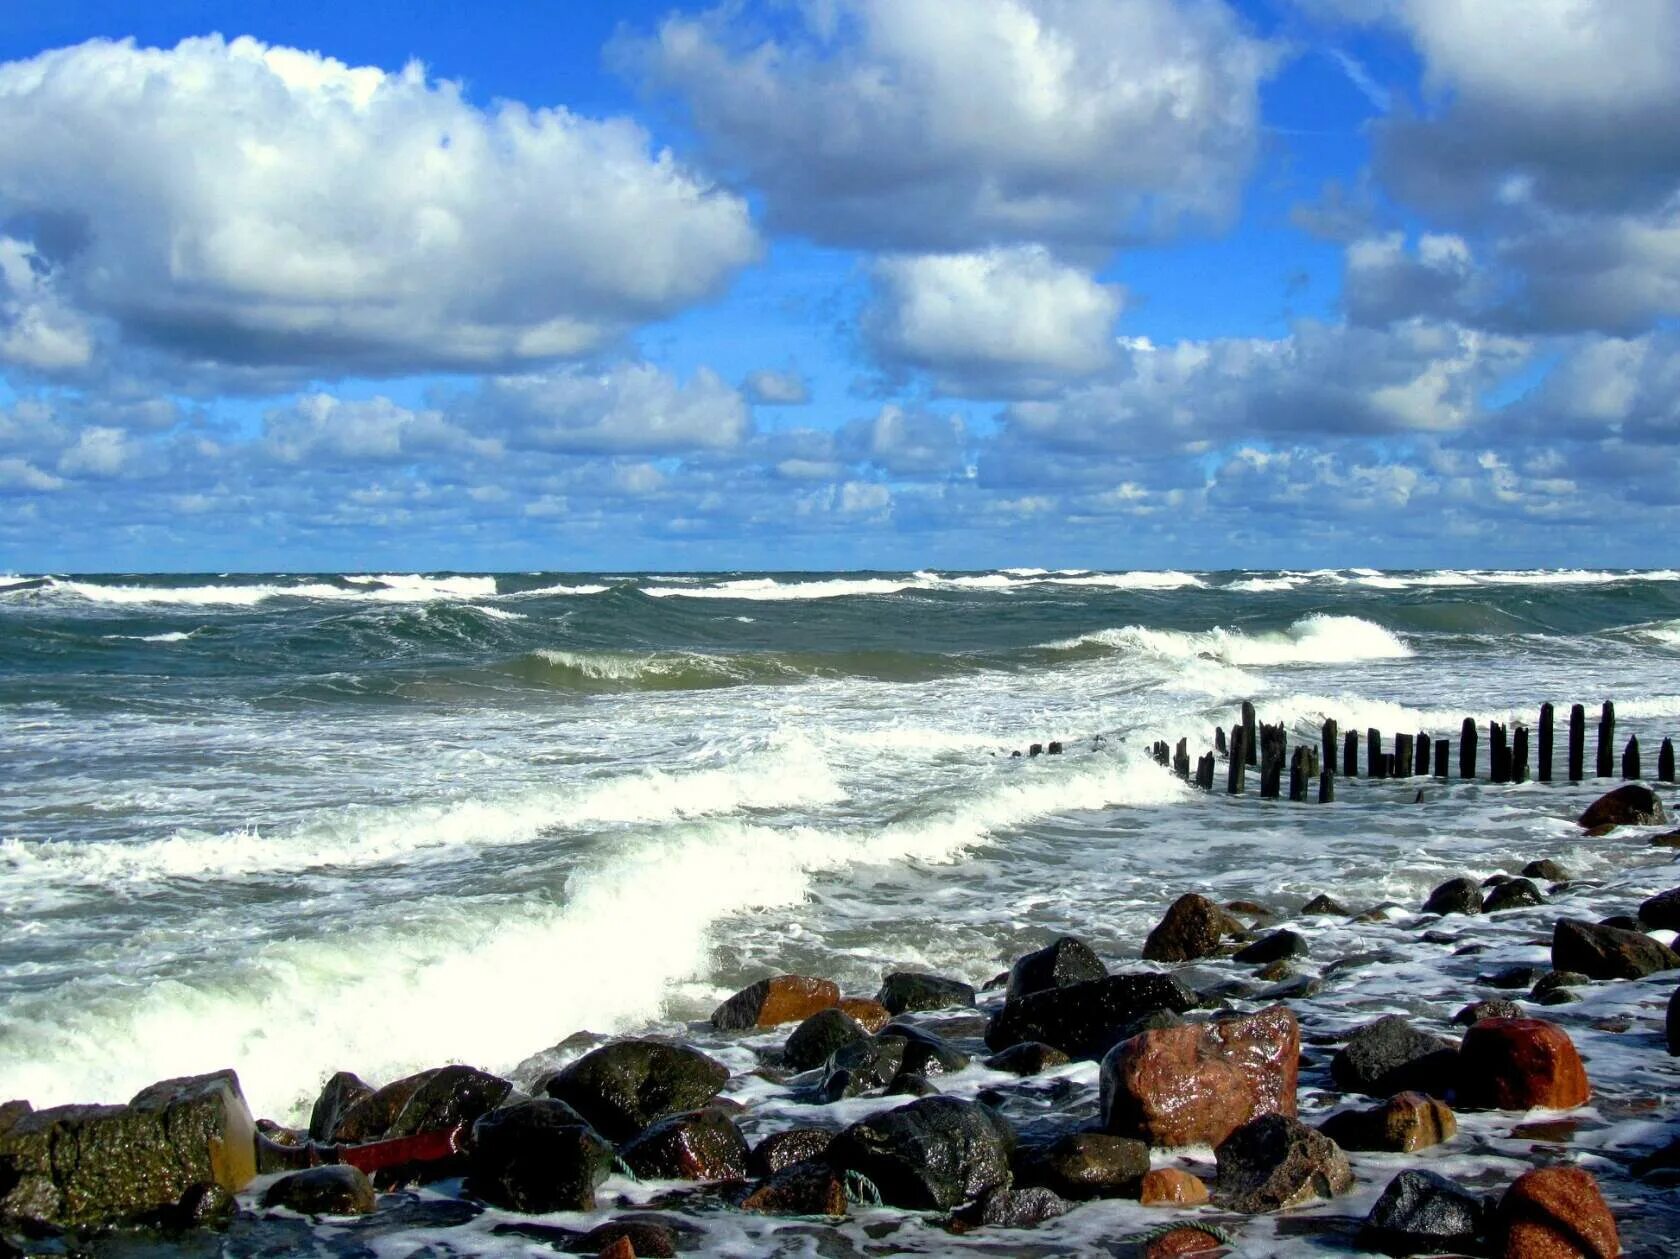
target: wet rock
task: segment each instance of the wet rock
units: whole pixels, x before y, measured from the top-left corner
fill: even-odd
[[[1296,967],[1291,963],[1285,960],[1279,960],[1261,967],[1255,974],[1258,979],[1272,983],[1276,983],[1295,978],[1299,973]]]
[[[1306,940],[1296,932],[1286,929],[1280,929],[1264,936],[1240,950],[1233,957],[1236,962],[1246,964],[1261,964],[1277,962],[1287,958],[1306,955],[1309,951]]]
[[[1326,894],[1320,894],[1315,896],[1302,907],[1301,914],[1308,916],[1325,916],[1346,917],[1350,914],[1345,906]]]
[[[1494,1228],[1495,1254],[1512,1259],[1612,1259],[1621,1253],[1616,1224],[1591,1173],[1572,1167],[1551,1167],[1532,1170],[1518,1177],[1501,1199],[1496,1210]]]
[[[1361,1245],[1393,1255],[1431,1254],[1448,1251],[1478,1252],[1478,1241],[1484,1232],[1486,1209],[1482,1201],[1436,1173],[1408,1168],[1391,1180],[1367,1216],[1358,1238]]]
[[[525,1213],[544,1213],[561,1210],[592,1210],[595,1206],[595,1189],[604,1181],[612,1166],[613,1148],[591,1128],[577,1122],[578,1114],[570,1106],[552,1099],[538,1098],[489,1112],[473,1125],[473,1145],[465,1187],[468,1193],[492,1205]]]
[[[1560,919],[1554,927],[1551,954],[1554,968],[1561,971],[1577,971],[1595,979],[1634,979],[1656,972],[1680,967],[1680,956],[1665,945],[1641,932],[1602,926],[1576,919]]]
[[[1680,888],[1674,888],[1656,895],[1642,902],[1638,910],[1637,917],[1641,926],[1648,930],[1666,929],[1680,931]]]
[[[747,1174],[748,1146],[738,1127],[728,1115],[713,1107],[662,1118],[619,1147],[619,1157],[640,1179],[707,1181],[744,1179]]]
[[[974,1007],[976,991],[968,984],[949,978],[913,972],[896,972],[886,976],[876,1000],[893,1015],[955,1007]]]
[[[1389,1015],[1358,1028],[1331,1061],[1331,1078],[1341,1090],[1383,1098],[1409,1089],[1443,1097],[1450,1091],[1456,1068],[1456,1048],[1449,1042],[1414,1028],[1403,1016]]]
[[[638,1259],[633,1243],[626,1237],[621,1237],[603,1248],[598,1254],[597,1259]]]
[[[1069,1055],[1052,1046],[1030,1041],[1014,1045],[984,1060],[984,1064],[988,1069],[1006,1072],[1019,1076],[1030,1076],[1070,1062]]]
[[[1673,830],[1656,835],[1651,836],[1648,841],[1651,846],[1670,847],[1680,847],[1680,830]]]
[[[1476,1109],[1526,1110],[1538,1107],[1562,1110],[1585,1104],[1591,1092],[1582,1061],[1567,1033],[1556,1025],[1539,1019],[1485,1019],[1466,1030],[1460,1053],[1457,1098],[1461,1107]]]
[[[1442,915],[1457,914],[1473,915],[1482,912],[1483,897],[1480,886],[1475,880],[1467,877],[1460,877],[1446,881],[1435,888],[1422,907],[1421,913]]]
[[[649,1214],[625,1215],[600,1225],[578,1236],[567,1248],[574,1253],[604,1256],[612,1246],[627,1243],[635,1259],[673,1259],[684,1247],[686,1238],[690,1244],[699,1237],[699,1230],[688,1222],[672,1217]]]
[[[27,1100],[15,1099],[0,1103],[0,1134],[8,1131],[20,1120],[33,1112],[33,1106]]]
[[[1258,994],[1259,998],[1271,1002],[1309,999],[1320,994],[1325,989],[1325,979],[1319,976],[1303,975],[1264,989]]]
[[[797,1071],[809,1070],[821,1065],[837,1050],[846,1045],[868,1040],[869,1034],[857,1021],[835,1006],[807,1017],[790,1035],[784,1048],[784,1058],[788,1066]]]
[[[1515,965],[1490,974],[1479,975],[1475,981],[1479,984],[1504,989],[1530,988],[1547,973],[1546,968],[1523,965]]]
[[[1346,1157],[1332,1139],[1284,1114],[1266,1114],[1239,1127],[1215,1148],[1218,1175],[1215,1199],[1222,1206],[1247,1215],[1289,1208],[1317,1198],[1331,1198],[1352,1188],[1353,1176]]]
[[[1148,1241],[1143,1250],[1144,1259],[1176,1259],[1180,1256],[1193,1255],[1213,1259],[1228,1253],[1218,1236],[1207,1228],[1197,1225],[1186,1225],[1172,1228]]]
[[[422,1132],[445,1131],[464,1124],[469,1126],[482,1115],[502,1104],[514,1088],[510,1081],[467,1066],[451,1065],[424,1073],[420,1084],[410,1095],[385,1133],[392,1138],[415,1135]]]
[[[1599,921],[1599,926],[1636,932],[1642,930],[1640,922],[1635,916],[1627,914],[1619,914],[1609,916]]]
[[[1174,902],[1146,939],[1142,952],[1144,960],[1168,962],[1183,962],[1215,954],[1234,921],[1226,911],[1204,896],[1189,892]]]
[[[383,1138],[411,1098],[434,1072],[425,1071],[394,1081],[358,1099],[344,1107],[333,1130],[332,1140],[336,1142],[356,1144]]]
[[[793,1163],[780,1169],[756,1185],[735,1196],[734,1203],[739,1209],[753,1213],[780,1216],[841,1216],[847,1214],[848,1204],[843,1181],[826,1161],[813,1160]]]
[[[1485,914],[1545,904],[1545,899],[1537,886],[1527,878],[1514,878],[1500,884],[1492,889],[1484,899],[1482,909]]]
[[[710,1023],[719,1030],[744,1030],[777,1026],[785,1023],[798,1022],[821,1010],[836,1006],[840,1000],[839,988],[830,980],[796,975],[778,975],[757,981],[733,995],[713,1012]]]
[[[1106,967],[1089,946],[1073,936],[1062,936],[1043,948],[1020,957],[1010,969],[1006,990],[1006,999],[1015,999],[1031,993],[1104,978],[1107,974]]]
[[[905,1042],[898,1074],[906,1073],[930,1076],[952,1073],[963,1070],[969,1065],[970,1059],[936,1034],[915,1025],[895,1022],[890,1024],[877,1035],[877,1042],[883,1044],[896,1040]]]
[[[846,1044],[832,1054],[826,1065],[830,1079],[837,1074],[849,1074],[857,1085],[846,1096],[890,1084],[904,1069],[908,1038],[894,1037],[890,1038],[871,1038],[865,1041]]]
[[[342,1117],[352,1106],[373,1094],[374,1090],[357,1076],[348,1072],[338,1072],[329,1078],[314,1104],[308,1129],[309,1139],[319,1142],[331,1141]]]
[[[1666,1042],[1668,1051],[1671,1056],[1680,1056],[1680,987],[1670,997],[1667,1007],[1665,1025]]]
[[[1592,803],[1579,817],[1577,824],[1590,831],[1609,826],[1664,824],[1667,820],[1661,801],[1652,789],[1640,783],[1629,783],[1610,791]]]
[[[877,1188],[885,1204],[911,1209],[951,1209],[998,1186],[1010,1185],[1009,1155],[1014,1142],[1013,1132],[997,1114],[977,1103],[944,1096],[921,1099],[853,1124],[836,1137],[826,1155],[836,1170],[858,1172]]]
[[[1492,999],[1472,1003],[1462,1008],[1453,1017],[1453,1023],[1468,1026],[1486,1018],[1513,1018],[1522,1017],[1522,1009],[1513,1001],[1502,999]]]
[[[1567,882],[1570,876],[1567,870],[1558,863],[1550,859],[1540,859],[1529,863],[1522,869],[1521,875],[1533,879],[1542,879],[1551,883]]]
[[[1019,1180],[1025,1184],[1044,1186],[1063,1198],[1077,1201],[1134,1196],[1150,1166],[1149,1148],[1141,1141],[1106,1133],[1076,1132],[1062,1135],[1048,1145],[1022,1151],[1016,1165]]]
[[[1529,995],[1530,1000],[1543,1004],[1557,1004],[1564,1000],[1571,1001],[1576,999],[1567,989],[1584,985],[1590,982],[1589,977],[1578,972],[1552,970],[1545,973],[1534,984]]]
[[[1071,1206],[1049,1189],[1041,1187],[1014,1189],[999,1186],[992,1189],[975,1202],[960,1208],[953,1213],[952,1221],[959,1231],[982,1227],[997,1228],[1028,1228],[1067,1213]]]
[[[854,997],[842,997],[838,1007],[841,1011],[856,1020],[864,1029],[872,1034],[877,1032],[891,1020],[893,1014],[877,1001],[872,998]]]
[[[1373,1108],[1338,1112],[1318,1126],[1344,1150],[1409,1153],[1440,1144],[1457,1134],[1457,1122],[1452,1110],[1443,1102],[1416,1091],[1404,1091]]]
[[[1180,1013],[1196,1007],[1197,996],[1173,976],[1150,972],[1112,974],[1106,978],[1037,992],[1006,1003],[989,1021],[985,1037],[987,1046],[996,1052],[1026,1040],[1049,1044],[1074,1058],[1099,1058],[1125,1035],[1128,1023],[1158,1008]]]
[[[345,1165],[332,1165],[312,1168],[286,1175],[268,1187],[262,1195],[261,1204],[264,1208],[285,1207],[303,1214],[344,1216],[370,1214],[375,1208],[375,1192],[367,1176],[357,1168]]]
[[[604,1136],[615,1141],[626,1139],[661,1117],[696,1109],[710,1101],[728,1080],[728,1068],[691,1047],[647,1039],[629,1039],[604,1045],[550,1076],[543,1084],[543,1092],[570,1105]]]
[[[255,1177],[255,1125],[233,1071],[160,1081],[137,1094],[127,1106],[62,1105],[21,1115],[0,1137],[0,1215],[16,1220],[58,1226],[101,1226],[170,1213],[241,1190]]]
[[[924,1097],[936,1095],[942,1091],[925,1076],[917,1073],[900,1073],[889,1085],[885,1091],[886,1096]]]
[[[1142,1178],[1139,1189],[1140,1204],[1144,1206],[1192,1206],[1206,1204],[1209,1200],[1209,1192],[1205,1183],[1197,1176],[1181,1169],[1163,1168],[1150,1171]]]
[[[805,1127],[792,1129],[770,1135],[762,1139],[750,1152],[747,1163],[749,1174],[760,1178],[767,1177],[793,1164],[822,1157],[835,1135],[829,1130]]]
[[[1143,1033],[1119,1044],[1103,1059],[1100,1078],[1103,1126],[1109,1133],[1137,1137],[1156,1146],[1216,1145],[1237,1128],[1264,1114],[1294,1115],[1301,1035],[1294,1014],[1285,1007],[1273,1006],[1253,1014]]]

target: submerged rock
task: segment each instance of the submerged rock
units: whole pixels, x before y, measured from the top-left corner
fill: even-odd
[[[972,985],[950,978],[914,972],[895,972],[887,975],[875,999],[893,1015],[955,1007],[974,1007],[976,994]]]
[[[1560,971],[1576,971],[1594,979],[1636,979],[1655,972],[1680,967],[1680,956],[1667,946],[1639,931],[1603,926],[1581,920],[1559,919],[1554,928],[1551,953],[1554,968]]]
[[[843,1182],[834,1169],[823,1160],[809,1160],[787,1165],[735,1196],[732,1201],[740,1209],[752,1213],[782,1216],[843,1216],[849,1209]]]
[[[1011,1129],[995,1112],[977,1103],[944,1096],[919,1099],[899,1108],[874,1115],[841,1131],[826,1153],[835,1169],[859,1173],[875,1186],[885,1204],[916,1210],[949,1210],[996,1187],[1009,1187],[1011,1180],[1009,1157],[1015,1140]]]
[[[1215,1148],[1218,1173],[1215,1201],[1228,1208],[1248,1215],[1293,1207],[1316,1198],[1331,1198],[1352,1188],[1353,1176],[1345,1155],[1332,1139],[1284,1114],[1267,1114],[1238,1128]]]
[[[1079,1132],[1062,1135],[1048,1145],[1021,1150],[1015,1166],[1021,1183],[1046,1187],[1064,1199],[1079,1200],[1135,1196],[1150,1165],[1149,1148],[1140,1140],[1104,1133]]]
[[[284,1176],[266,1189],[260,1202],[265,1208],[284,1207],[308,1215],[365,1215],[373,1212],[375,1205],[375,1190],[366,1175],[356,1168],[342,1164],[307,1169]]]
[[[1588,830],[1625,825],[1645,825],[1664,824],[1667,820],[1661,801],[1652,789],[1640,783],[1629,783],[1610,791],[1592,803],[1579,817],[1578,824]]]
[[[716,1108],[709,1107],[660,1119],[619,1147],[619,1157],[641,1179],[709,1181],[743,1179],[747,1174],[748,1146],[738,1127],[728,1115]]]
[[[1132,972],[1033,993],[1005,1003],[987,1024],[985,1041],[996,1052],[1023,1041],[1037,1041],[1050,1045],[1074,1058],[1099,1058],[1129,1033],[1129,1025],[1142,1016],[1161,1008],[1180,1013],[1195,1008],[1198,998],[1176,977],[1153,972]]]
[[[1070,1056],[1055,1047],[1038,1042],[1029,1041],[1016,1044],[984,1060],[984,1065],[989,1069],[1025,1077],[1038,1074],[1071,1061]]]
[[[1527,878],[1514,878],[1501,883],[1490,890],[1483,902],[1482,909],[1484,913],[1492,913],[1545,904],[1545,898],[1536,885]]]
[[[1446,1251],[1476,1251],[1485,1227],[1486,1208],[1482,1200],[1435,1173],[1418,1169],[1406,1169],[1392,1179],[1366,1217],[1358,1239],[1362,1245],[1393,1255],[1431,1254]]]
[[[1442,1143],[1457,1134],[1457,1121],[1452,1111],[1444,1102],[1413,1090],[1395,1095],[1377,1107],[1339,1112],[1320,1124],[1319,1128],[1345,1150],[1409,1153]]]
[[[729,1079],[728,1068],[692,1047],[648,1039],[629,1039],[604,1045],[550,1076],[543,1084],[543,1091],[575,1108],[584,1119],[610,1140],[625,1140],[659,1118],[699,1108],[711,1100]]]
[[[1326,894],[1319,894],[1310,899],[1301,909],[1302,914],[1308,916],[1325,916],[1346,917],[1350,914],[1345,906]]]
[[[562,1102],[540,1097],[490,1112],[475,1122],[466,1191],[485,1202],[513,1211],[538,1214],[564,1210],[593,1210],[596,1190],[611,1170],[613,1148],[590,1127],[578,1122],[578,1113]]]
[[[1408,1089],[1443,1097],[1450,1091],[1456,1069],[1457,1048],[1449,1042],[1416,1029],[1404,1017],[1390,1014],[1358,1028],[1330,1063],[1332,1079],[1340,1089],[1383,1098]]]
[[[1280,929],[1264,936],[1240,950],[1234,956],[1233,961],[1245,964],[1261,964],[1277,962],[1287,958],[1306,955],[1308,951],[1306,939],[1290,929]]]
[[[713,1012],[710,1023],[719,1030],[745,1030],[770,1027],[802,1020],[819,1011],[837,1005],[841,999],[838,987],[831,980],[795,975],[778,975],[757,981],[733,995]]]
[[[1193,893],[1187,893],[1174,902],[1146,939],[1142,952],[1144,960],[1171,962],[1189,961],[1216,953],[1224,936],[1235,927],[1241,928],[1230,915],[1207,897]]]
[[[1422,907],[1421,913],[1441,915],[1457,914],[1472,915],[1482,913],[1483,897],[1480,885],[1472,878],[1460,877],[1446,881],[1435,888]]]
[[[1089,946],[1073,936],[1062,936],[1044,948],[1022,956],[1012,966],[1008,974],[1006,999],[1012,1000],[1036,992],[1104,978],[1107,974],[1106,967]]]

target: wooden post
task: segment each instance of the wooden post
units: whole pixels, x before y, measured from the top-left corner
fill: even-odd
[[[1322,804],[1335,802],[1335,774],[1333,770],[1327,767],[1319,774],[1318,789],[1318,802]]]
[[[1529,733],[1526,726],[1516,725],[1513,734],[1513,743],[1510,760],[1510,782],[1519,783],[1527,782],[1529,751]]]
[[[1289,796],[1290,802],[1301,803],[1306,802],[1307,778],[1307,748],[1298,744],[1291,758]]]
[[[1187,747],[1187,738],[1181,738],[1177,743],[1173,759],[1173,766],[1175,774],[1182,779],[1189,779],[1190,765]]]
[[[1381,732],[1374,728],[1368,728],[1366,737],[1367,751],[1368,776],[1372,778],[1381,778],[1385,776],[1382,770],[1383,763],[1382,742]]]
[[[1285,750],[1280,727],[1264,726],[1261,732],[1262,747],[1260,756],[1261,794],[1262,799],[1277,799],[1280,793]]]
[[[1614,770],[1614,736],[1615,716],[1613,703],[1607,700],[1603,703],[1599,727],[1597,751],[1597,776],[1601,778],[1612,777]]]
[[[1553,776],[1554,721],[1554,706],[1549,702],[1541,704],[1538,729],[1537,766],[1538,770],[1537,777],[1540,782],[1551,783]]]
[[[1160,766],[1169,767],[1171,758],[1169,746],[1166,741],[1162,740],[1156,742],[1154,750],[1155,759]]]
[[[1223,727],[1216,727],[1215,732],[1215,751],[1217,755],[1223,756],[1227,754],[1227,744],[1225,731]]]
[[[1571,707],[1569,733],[1568,766],[1569,782],[1580,783],[1584,776],[1584,754],[1585,722],[1584,707],[1580,704],[1575,704]]]
[[[1413,746],[1413,735],[1398,733],[1394,737],[1394,745],[1395,777],[1411,777],[1414,765]]]
[[[1508,783],[1510,778],[1510,762],[1506,728],[1503,723],[1489,722],[1490,753],[1490,781],[1497,784]]]
[[[1640,750],[1637,735],[1630,736],[1622,757],[1622,775],[1625,780],[1636,780],[1641,778]]]
[[[1660,748],[1658,758],[1658,777],[1659,781],[1670,783],[1675,782],[1675,761],[1673,744],[1671,738],[1665,737]]]
[[[1358,774],[1358,732],[1349,730],[1343,737],[1343,751],[1341,771],[1344,776],[1354,779]]]
[[[1199,757],[1196,775],[1196,785],[1202,790],[1211,792],[1213,786],[1216,762],[1215,753],[1209,752]]]
[[[1334,718],[1324,720],[1321,731],[1324,766],[1332,773],[1337,772],[1338,723]]]
[[[1461,728],[1459,766],[1460,778],[1464,780],[1473,780],[1476,775],[1477,749],[1478,736],[1475,721],[1470,718],[1465,718]]]
[[[1443,738],[1434,741],[1434,776],[1443,780],[1447,779],[1450,753],[1450,739]]]
[[[1241,725],[1232,728],[1230,740],[1230,753],[1228,761],[1227,786],[1227,794],[1242,794],[1244,790],[1247,759],[1243,745],[1245,733]]]
[[[1415,773],[1420,776],[1427,776],[1430,771],[1430,750],[1431,744],[1430,737],[1427,732],[1420,731],[1416,737],[1416,750]]]
[[[1256,729],[1256,713],[1253,705],[1250,701],[1244,700],[1241,707],[1241,715],[1244,737],[1244,746],[1247,765],[1253,766],[1257,764],[1258,752]]]

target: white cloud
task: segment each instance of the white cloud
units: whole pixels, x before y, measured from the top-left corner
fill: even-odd
[[[742,392],[753,404],[770,406],[801,405],[810,401],[809,381],[797,371],[775,371],[766,369],[750,373],[742,383]]]
[[[365,401],[347,401],[325,394],[312,394],[298,400],[292,407],[270,412],[263,421],[263,445],[267,454],[279,462],[291,464],[333,461],[357,462],[412,459],[428,452],[459,452],[493,457],[501,452],[500,441],[476,437],[452,424],[438,410],[413,411],[381,396]]]
[[[57,467],[61,473],[98,478],[116,477],[124,472],[140,451],[140,444],[121,429],[98,426],[81,429],[74,444],[60,456]]]
[[[841,453],[853,460],[869,463],[900,477],[954,472],[963,465],[967,430],[961,418],[888,403],[871,420],[852,423],[843,430],[838,443]]]
[[[63,479],[41,470],[25,460],[17,458],[0,458],[0,489],[20,490],[30,492],[49,492],[62,488],[65,484]]]
[[[477,396],[459,408],[477,431],[500,433],[511,446],[581,453],[673,453],[697,450],[725,450],[737,447],[751,430],[751,417],[743,397],[708,368],[698,369],[686,384],[651,364],[630,363],[597,373],[574,369],[488,379]]]
[[[93,341],[87,322],[65,304],[57,290],[53,274],[30,243],[0,235],[0,362],[46,373],[57,373],[85,366],[91,358]]]

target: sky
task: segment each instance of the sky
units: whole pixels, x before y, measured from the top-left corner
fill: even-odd
[[[737,0],[714,6],[288,0],[288,4],[0,0],[0,571],[1198,568],[1670,565],[1680,506],[1680,4],[1651,0]]]

